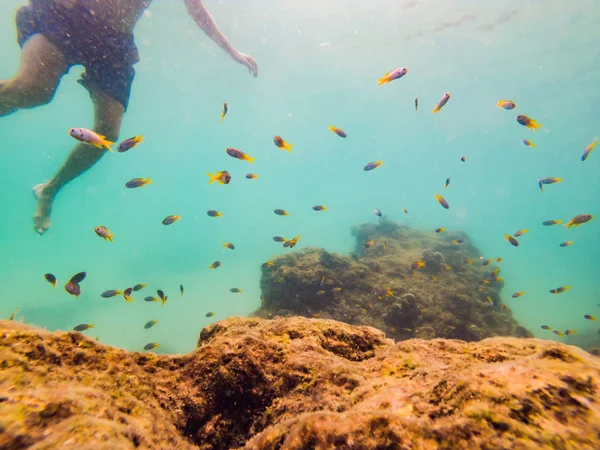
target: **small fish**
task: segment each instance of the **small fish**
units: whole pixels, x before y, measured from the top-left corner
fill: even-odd
[[[493,258],[489,258],[491,259],[484,260],[482,263],[483,266],[486,266],[490,264],[494,259]]]
[[[541,328],[545,330],[552,330],[552,328],[550,326],[546,325],[542,325]]]
[[[406,208],[403,208],[403,211],[406,215],[408,212]]]
[[[123,293],[123,291],[117,290],[111,289],[113,290],[108,290],[103,292],[101,295],[101,297],[106,298],[110,298],[118,295],[122,295]]]
[[[288,143],[279,136],[274,136],[273,141],[276,146],[281,150],[286,150],[286,151],[291,153],[291,150],[294,146],[294,144],[290,144]]]
[[[434,231],[437,233],[440,233],[446,231],[446,228],[438,228]]]
[[[320,290],[316,292],[315,295],[320,296],[326,295],[324,294],[326,293],[325,290]]]
[[[142,284],[137,284],[133,287],[133,291],[135,291],[136,292],[141,290],[147,286],[146,284],[140,283]]]
[[[157,302],[159,299],[156,297],[150,296],[146,296],[144,299],[144,301],[149,302]]]
[[[207,213],[208,216],[213,217],[222,217],[222,213],[218,211],[214,210],[208,210]]]
[[[179,291],[180,289],[180,298],[182,297],[184,293],[184,289],[183,285],[180,284]]]
[[[461,244],[462,244],[466,241],[462,238],[458,239],[456,239],[451,241],[452,244],[454,245]]]
[[[461,158],[460,158],[462,162],[466,162],[466,156],[461,156]]]
[[[489,303],[493,306],[495,306],[495,303],[492,297],[491,296],[487,296],[486,298],[488,302]]]
[[[389,83],[404,76],[407,73],[408,69],[403,67],[401,67],[393,70],[385,74],[382,78],[378,79],[378,86]]]
[[[582,161],[585,161],[588,157],[593,148],[597,145],[598,141],[596,138],[591,144],[587,146],[581,158]]]
[[[463,263],[468,264],[473,264],[473,260],[471,259],[465,259],[464,258]]]
[[[445,104],[449,101],[450,97],[450,92],[449,94],[448,92],[444,94],[432,111],[434,114],[440,111]]]
[[[95,147],[107,150],[112,152],[111,146],[115,143],[107,140],[105,136],[98,134],[91,130],[83,128],[72,128],[68,130],[68,134],[72,137],[82,142],[86,143]]]
[[[525,115],[518,115],[516,119],[518,123],[526,127],[535,131],[542,126],[542,125],[538,123],[534,120]]]
[[[150,320],[144,325],[144,329],[149,329],[151,328],[158,323],[158,320]]]
[[[160,347],[159,343],[152,342],[147,344],[143,347],[144,349],[145,350],[152,350],[156,348]]]
[[[532,148],[535,148],[535,144],[534,144],[529,140],[524,139],[523,142],[524,145]]]
[[[221,261],[214,261],[209,267],[209,268],[214,269],[215,269],[221,266],[222,265]]]
[[[500,107],[507,110],[511,110],[515,108],[517,106],[516,105],[513,101],[509,100],[501,100],[497,102],[496,106]]]
[[[225,118],[225,117],[228,111],[228,103],[226,102],[223,103],[223,108],[221,116],[222,120],[223,123]]]
[[[322,287],[324,283],[326,278],[325,279],[325,275],[323,275],[320,281],[319,286]]]
[[[283,242],[287,241],[287,239],[283,237],[279,236],[275,236],[274,238],[273,236],[273,240],[276,242]]]
[[[21,307],[16,307],[12,314],[11,315],[7,320],[12,321],[14,321],[18,312],[20,308]]]
[[[387,241],[384,241],[383,247],[385,251],[387,248]]]
[[[117,150],[118,152],[122,153],[127,151],[134,147],[139,143],[143,142],[144,135],[140,135],[138,136],[134,136],[123,141],[118,145]]]
[[[426,263],[423,261],[420,260],[413,262],[410,266],[409,265],[410,269],[415,270],[422,268],[426,266]]]
[[[163,307],[166,302],[167,302],[167,297],[161,289],[157,290],[157,294],[161,300],[162,304]]]
[[[382,212],[378,209],[375,209],[371,212],[375,215],[379,217],[382,217],[383,216]]]
[[[419,101],[418,97],[415,97],[414,100],[415,111],[418,111],[418,107]]]
[[[86,277],[86,272],[81,272],[76,274],[71,277],[70,282],[77,283],[77,284],[83,281]]]
[[[257,179],[258,177],[258,175],[253,173],[247,173],[245,176],[246,179]]]
[[[94,328],[94,324],[81,324],[73,328],[74,331],[82,332],[91,328]]]
[[[215,313],[213,312],[209,312],[205,314],[205,317],[211,317],[215,315]]]
[[[230,292],[235,293],[241,293],[242,291],[241,289],[237,288],[232,288],[231,287]]]
[[[379,161],[371,162],[366,165],[363,169],[365,171],[370,171],[375,169],[383,165],[383,160],[381,160]]]
[[[165,217],[162,222],[163,225],[168,225],[172,224],[177,221],[181,219],[181,216],[179,215],[170,215],[166,217]]]
[[[490,275],[490,279],[494,280],[495,279],[496,279],[501,269],[497,268],[495,269],[494,269]]]
[[[285,241],[283,245],[284,248],[290,247],[288,248],[294,248],[301,236],[299,235],[294,238],[290,240]]]
[[[366,248],[370,248],[374,246],[375,244],[374,240],[370,240],[368,241],[364,244]]]
[[[498,257],[497,256],[496,260],[498,263],[502,262],[502,258]]]
[[[104,226],[96,226],[94,230],[96,234],[100,237],[102,237],[105,241],[108,240],[113,243],[113,240],[114,234],[111,234],[109,230]]]
[[[208,184],[210,184],[214,182],[218,182],[220,184],[229,184],[231,179],[231,176],[228,171],[221,171],[214,174],[212,174],[208,172],[206,172],[209,178]]]
[[[513,294],[512,293],[512,298],[517,298],[523,295],[524,293],[524,291],[520,291],[518,292],[517,292]]]
[[[584,223],[591,221],[593,218],[593,216],[589,214],[581,214],[569,220],[569,222],[564,225],[567,229],[569,229],[574,226],[578,227],[579,226]]]
[[[223,247],[233,250],[235,249],[235,248],[234,244],[230,243],[227,243],[223,244]]]
[[[270,268],[274,266],[274,262],[270,261],[264,263],[260,266],[264,269]]]
[[[566,335],[561,332],[562,331],[557,330],[555,330],[552,332],[556,335],[560,336],[564,336]]]
[[[490,284],[490,280],[484,279],[485,280],[479,280],[481,281],[478,283],[483,284],[485,285]]]
[[[450,183],[450,178],[447,178],[445,182],[445,184],[444,189],[446,190]]]
[[[567,247],[573,244],[573,241],[565,241],[558,245],[561,247]]]
[[[509,235],[505,234],[504,237],[509,242],[514,246],[517,247],[519,246],[519,242],[513,237]]]
[[[237,159],[244,160],[252,163],[256,160],[245,153],[237,149],[233,148],[227,148],[226,151],[227,154]]]
[[[519,230],[514,233],[514,237],[519,237],[527,233],[528,231],[528,229],[523,229]]]
[[[387,297],[395,296],[395,291],[391,288],[386,288],[385,295]]]
[[[550,226],[562,224],[564,222],[561,220],[547,220],[543,222],[544,227],[545,226]]]
[[[342,287],[334,287],[336,288],[332,288],[331,291],[333,293],[342,291]]]
[[[436,194],[435,197],[440,205],[446,209],[448,209],[450,208],[448,202],[442,197],[438,194]]]
[[[275,209],[273,212],[277,215],[284,216],[288,216],[289,214],[285,210],[281,209]]]
[[[347,134],[342,130],[341,129],[331,125],[329,125],[328,128],[333,132],[339,136],[343,138],[347,138]]]
[[[549,177],[547,178],[539,179],[538,181],[538,185],[542,193],[544,192],[543,189],[543,185],[555,184],[556,183],[562,182],[562,179],[557,177]]]
[[[575,334],[578,332],[574,329],[568,329],[566,330],[565,331],[565,335],[568,335]]]
[[[133,293],[133,289],[131,286],[123,291],[123,295],[124,299],[128,302],[133,302],[133,300],[131,297],[132,291]]]
[[[570,286],[563,286],[550,290],[550,292],[554,294],[558,294],[566,291],[570,289]]]
[[[315,211],[322,211],[327,210],[329,209],[325,206],[321,205],[316,205],[311,208]]]
[[[145,186],[148,184],[153,184],[151,180],[151,178],[133,178],[132,180],[128,181],[125,185],[125,187],[130,188],[136,188]]]
[[[584,318],[588,320],[596,321],[596,317],[588,314],[587,314],[583,316],[585,317]]]
[[[56,278],[53,274],[47,273],[44,276],[45,280],[53,286],[53,290],[56,286],[57,282]]]

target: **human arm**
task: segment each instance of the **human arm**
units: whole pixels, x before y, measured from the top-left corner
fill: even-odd
[[[204,31],[206,35],[224,50],[237,62],[246,66],[251,74],[255,77],[258,75],[258,67],[256,62],[250,55],[246,55],[236,50],[229,42],[221,32],[208,10],[206,9],[201,0],[185,0],[188,13],[199,27]]]

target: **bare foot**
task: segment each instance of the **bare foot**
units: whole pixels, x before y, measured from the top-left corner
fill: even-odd
[[[54,198],[50,195],[46,193],[44,188],[46,187],[47,183],[43,183],[33,187],[33,193],[38,201],[36,211],[33,217],[34,229],[38,234],[42,235],[51,227],[51,214]]]

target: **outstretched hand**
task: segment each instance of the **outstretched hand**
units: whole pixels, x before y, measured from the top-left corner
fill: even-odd
[[[252,56],[244,54],[240,52],[235,52],[232,56],[234,60],[241,64],[246,66],[251,74],[256,78],[258,74],[258,66],[256,62]]]

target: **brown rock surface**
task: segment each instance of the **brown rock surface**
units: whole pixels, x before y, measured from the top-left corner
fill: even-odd
[[[78,333],[52,333],[13,322],[0,322],[0,449],[50,448],[120,449],[141,448],[164,449],[219,449],[242,447],[250,449],[360,449],[364,448],[399,449],[597,449],[600,444],[600,406],[598,402],[600,359],[572,346],[537,339],[493,338],[474,343],[442,339],[393,342],[375,328],[351,326],[337,321],[296,318],[271,320],[232,318],[203,329],[195,353],[173,356],[133,353],[104,346]]]

